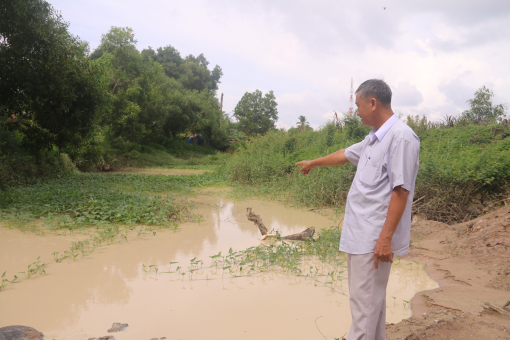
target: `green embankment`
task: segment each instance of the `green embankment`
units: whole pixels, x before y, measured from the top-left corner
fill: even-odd
[[[510,178],[510,129],[502,125],[476,126],[471,125],[446,128],[432,128],[421,132],[420,169],[417,180],[415,200],[424,197],[416,206],[415,211],[426,214],[428,218],[450,223],[478,215],[485,206],[498,202],[507,191]],[[307,176],[298,176],[298,168],[293,165],[298,161],[320,157],[346,147],[360,140],[347,130],[339,131],[331,125],[326,125],[323,129],[293,135],[279,130],[252,140],[243,147],[219,170],[225,173],[231,181],[262,194],[311,206],[342,206],[345,202],[348,191],[355,173],[355,167],[350,164],[342,167],[321,168],[315,169]]]
[[[196,176],[187,180],[188,186],[230,183],[247,194],[262,195],[312,207],[334,206],[342,208],[355,173],[356,168],[352,165],[314,169],[309,176],[301,176],[294,164],[300,160],[317,158],[346,147],[360,140],[362,135],[350,133],[348,129],[340,131],[330,124],[319,130],[292,134],[282,131],[274,131],[245,143],[235,145],[235,154],[223,153],[175,157],[163,151],[158,151],[139,153],[130,165],[170,167],[206,167],[215,169],[215,173]],[[476,126],[476,125],[427,129],[419,134],[421,140],[420,169],[417,180],[415,200],[421,199],[414,207],[415,212],[426,214],[428,218],[450,223],[479,215],[485,207],[504,203],[509,189],[510,175],[510,129],[502,125]],[[5,218],[8,211],[18,210],[41,217],[38,209],[46,204],[53,207],[46,212],[70,214],[75,224],[73,215],[90,204],[88,194],[93,200],[111,190],[110,200],[118,193],[120,198],[127,189],[132,190],[126,197],[134,195],[144,195],[133,200],[147,201],[147,207],[154,203],[148,197],[163,191],[181,192],[178,179],[157,179],[156,186],[142,176],[124,177],[121,183],[114,177],[89,174],[72,174],[72,166],[65,157],[53,155],[53,162],[61,161],[65,170],[54,174],[55,179],[34,181],[31,185],[20,180],[12,186],[1,191],[0,204]],[[65,199],[59,207],[58,198],[62,192],[67,193],[61,197],[79,197],[75,203],[72,199]],[[137,223],[151,221],[138,218]],[[128,222],[114,219],[109,222]],[[45,201],[38,201],[43,196]],[[121,203],[129,207],[129,203]]]

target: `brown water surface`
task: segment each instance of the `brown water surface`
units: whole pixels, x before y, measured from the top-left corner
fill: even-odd
[[[164,336],[170,339],[323,339],[317,328],[329,339],[339,338],[348,330],[351,321],[347,296],[307,278],[269,272],[246,277],[235,278],[219,269],[208,268],[195,272],[193,280],[178,273],[162,273],[169,270],[169,262],[176,261],[170,269],[175,270],[177,265],[186,268],[194,256],[203,261],[206,268],[212,260],[208,257],[221,251],[226,255],[230,247],[239,250],[260,244],[258,230],[245,216],[246,207],[251,207],[255,213],[261,215],[268,229],[279,229],[283,235],[298,232],[312,225],[318,230],[338,223],[306,209],[290,208],[278,203],[255,200],[238,202],[213,195],[198,195],[198,210],[205,219],[200,223],[184,223],[176,231],[164,230],[137,239],[135,230],[128,241],[98,248],[90,255],[76,261],[66,260],[60,263],[51,262],[51,252],[65,250],[72,238],[78,239],[84,235],[65,236],[24,234],[16,229],[0,228],[0,272],[7,271],[9,275],[23,270],[40,255],[49,263],[46,275],[32,277],[10,285],[0,292],[0,327],[18,324],[34,327],[44,333],[47,339],[81,340],[105,335],[113,322],[129,323],[129,328],[115,335],[116,340],[147,339]],[[393,266],[387,294],[388,322],[397,322],[410,316],[411,311],[403,301],[409,301],[416,292],[437,286],[417,264],[403,262]],[[155,265],[159,269],[158,273],[144,271],[143,266]],[[344,292],[348,293],[346,281],[340,285]]]

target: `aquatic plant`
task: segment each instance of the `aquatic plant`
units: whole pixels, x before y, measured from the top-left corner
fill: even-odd
[[[220,269],[221,278],[227,273],[234,277],[243,277],[270,272],[294,275],[310,279],[319,284],[325,285],[344,295],[342,283],[345,278],[341,275],[345,272],[345,254],[339,251],[338,247],[341,230],[337,225],[323,230],[319,233],[317,239],[300,242],[278,241],[267,246],[263,245],[252,247],[239,251],[234,251],[231,247],[226,255],[219,253],[211,256],[211,265],[205,269]],[[196,258],[190,260],[187,273],[189,280],[193,280],[193,276],[196,271],[203,268],[203,261]],[[184,280],[186,272],[180,272],[181,267],[178,266],[175,271],[159,272],[169,274],[178,273],[180,280]],[[149,272],[146,265],[142,263],[142,268],[145,272]],[[212,280],[207,273],[206,280]],[[170,261],[170,266],[175,263]]]
[[[41,181],[33,185],[6,189],[4,193],[9,201],[0,201],[0,219],[24,231],[31,229],[35,231],[54,230],[71,231],[84,227],[93,226],[98,227],[115,224],[140,224],[171,227],[175,227],[175,222],[195,219],[199,216],[192,214],[193,204],[184,199],[176,197],[192,193],[194,188],[223,183],[220,176],[212,174],[182,176],[144,175],[114,175],[83,173],[56,180]]]

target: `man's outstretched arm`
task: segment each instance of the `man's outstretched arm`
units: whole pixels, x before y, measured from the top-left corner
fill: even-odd
[[[408,191],[400,186],[394,188],[391,197],[385,222],[374,250],[374,256],[375,268],[378,269],[378,261],[385,262],[392,262],[392,249],[391,244],[393,235],[400,221],[406,207],[409,191]]]
[[[323,166],[336,166],[345,164],[349,161],[345,156],[345,148],[337,151],[326,156],[309,161],[307,160],[296,163],[295,166],[301,165],[300,173],[303,173],[303,175],[307,175],[313,168]]]

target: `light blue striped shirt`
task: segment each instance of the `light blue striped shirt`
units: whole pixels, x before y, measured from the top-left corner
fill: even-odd
[[[411,213],[416,177],[418,172],[420,143],[419,139],[412,129],[393,115],[378,129],[373,129],[367,137],[361,142],[353,145],[346,149],[345,154],[346,158],[358,168],[348,195],[340,244],[340,250],[352,254],[365,254],[373,252],[386,218],[391,197],[394,187],[401,186],[409,192],[406,208],[393,236],[392,241],[392,249],[395,254],[402,255],[407,254],[409,246],[411,221]]]

